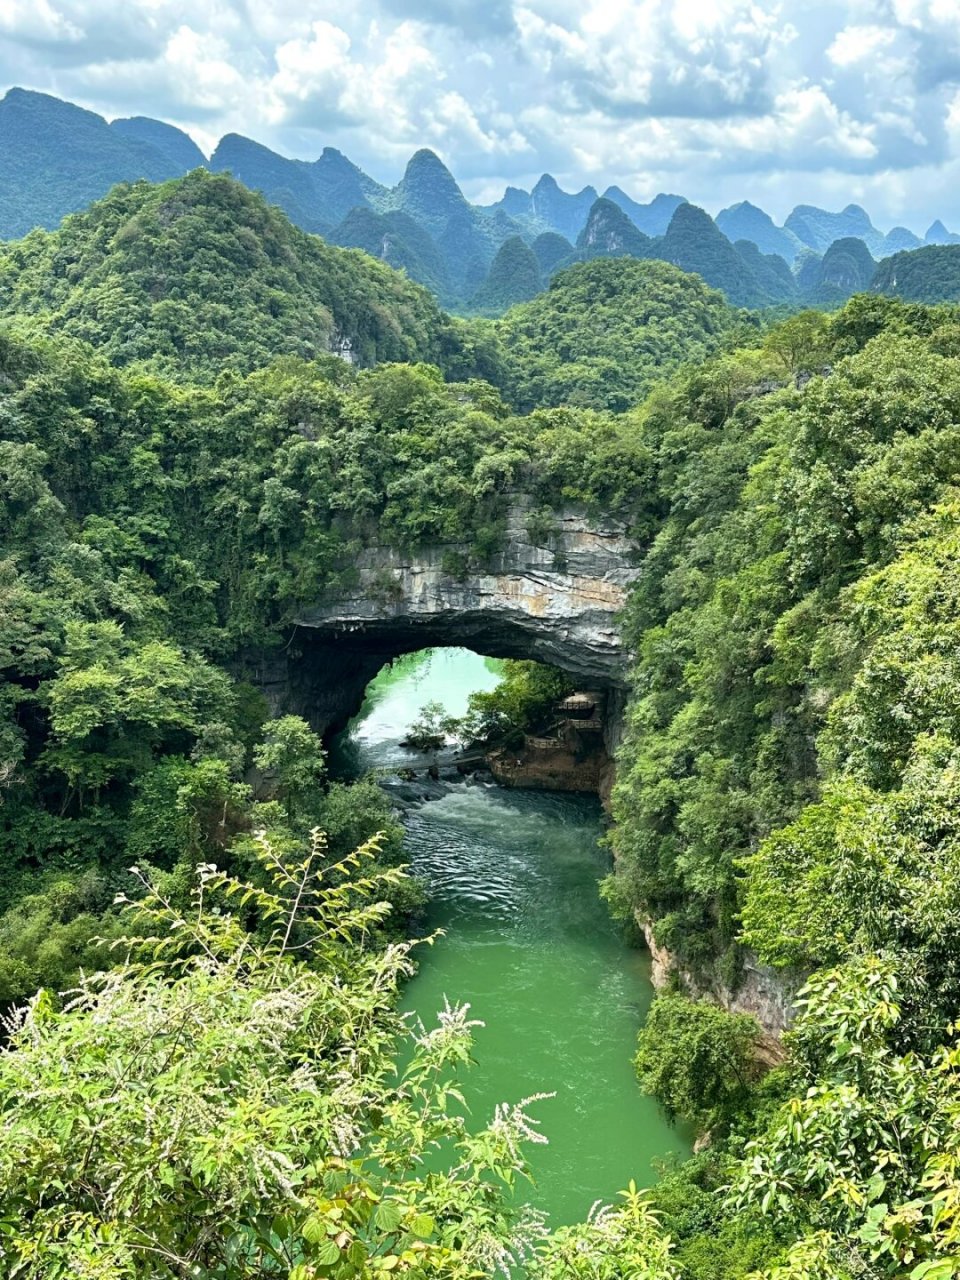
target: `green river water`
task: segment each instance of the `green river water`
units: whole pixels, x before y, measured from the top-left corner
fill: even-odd
[[[608,856],[596,846],[601,827],[600,807],[593,798],[501,789],[487,782],[435,784],[433,800],[410,802],[409,787],[403,817],[414,872],[426,879],[432,892],[427,929],[443,928],[445,937],[420,953],[420,971],[406,988],[404,1006],[428,1022],[445,1000],[471,1003],[471,1016],[485,1022],[476,1032],[476,1065],[466,1078],[466,1093],[476,1120],[486,1119],[496,1104],[543,1092],[557,1093],[534,1108],[550,1145],[529,1148],[536,1182],[526,1199],[549,1214],[553,1226],[583,1220],[595,1200],[611,1201],[632,1177],[641,1187],[656,1180],[656,1160],[689,1153],[688,1137],[669,1125],[653,1100],[640,1093],[631,1064],[637,1032],[652,995],[647,956],[624,945],[598,897],[597,882],[608,868]],[[438,700],[453,714],[463,714],[470,691],[496,685],[498,664],[466,650],[440,649],[409,656],[383,671],[369,687],[364,707],[339,742],[334,762],[341,773],[425,766],[423,759],[398,745],[424,703]]]

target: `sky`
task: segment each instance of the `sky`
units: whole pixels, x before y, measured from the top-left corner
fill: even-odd
[[[641,201],[663,190],[680,194],[712,211],[748,198],[781,220],[797,202],[832,208],[861,202],[883,230],[901,222],[922,233],[936,216],[960,230],[960,0],[425,0],[0,0],[0,90],[16,85],[56,94],[107,116],[150,115],[184,127],[208,153],[225,132],[241,132],[287,155],[313,159],[325,145],[336,146],[378,180],[394,183],[414,149],[429,146],[443,158],[473,201],[495,201],[507,184],[528,187],[546,170],[568,189],[616,184]]]

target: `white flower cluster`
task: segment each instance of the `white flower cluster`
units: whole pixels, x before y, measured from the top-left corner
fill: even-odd
[[[485,1026],[481,1020],[469,1019],[470,1003],[451,1006],[446,996],[444,1002],[444,1009],[437,1013],[438,1026],[427,1031],[421,1022],[419,1028],[414,1037],[416,1044],[426,1050],[437,1052],[444,1056],[447,1049],[455,1045],[460,1045],[471,1040],[473,1029]]]
[[[537,1102],[556,1097],[555,1093],[539,1093],[528,1097],[515,1104],[505,1103],[498,1104],[495,1109],[494,1117],[489,1127],[490,1132],[502,1140],[513,1157],[521,1161],[520,1143],[525,1141],[541,1145],[548,1145],[548,1138],[537,1129],[540,1123],[527,1114],[527,1108]]]
[[[506,1241],[494,1231],[481,1231],[472,1241],[468,1251],[470,1260],[487,1275],[501,1275],[509,1280],[516,1274],[516,1270],[534,1253],[537,1247],[547,1237],[546,1215],[526,1205],[514,1225],[510,1240]]]

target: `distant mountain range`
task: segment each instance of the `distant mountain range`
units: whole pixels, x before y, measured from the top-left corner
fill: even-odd
[[[811,206],[797,206],[780,227],[765,211],[745,201],[723,210],[714,219],[679,195],[661,194],[644,205],[613,185],[601,195],[592,187],[568,194],[546,173],[529,192],[509,186],[500,201],[486,207],[469,204],[451,173],[433,151],[417,151],[397,186],[389,188],[369,177],[339,151],[328,146],[315,161],[292,160],[235,133],[225,136],[208,159],[183,131],[144,116],[108,122],[96,114],[47,95],[15,87],[0,102],[0,238],[19,238],[35,227],[55,228],[65,215],[85,208],[119,182],[141,179],[157,182],[202,167],[232,175],[285,211],[294,223],[334,244],[363,249],[428,287],[450,309],[494,315],[540,291],[558,269],[575,262],[610,256],[662,259],[701,276],[738,306],[759,307],[834,303],[880,279],[910,278],[909,271],[877,273],[877,262],[928,246],[960,245],[960,237],[935,220],[922,239],[903,226],[883,234],[857,204],[833,213]],[[921,272],[929,288],[929,261]]]

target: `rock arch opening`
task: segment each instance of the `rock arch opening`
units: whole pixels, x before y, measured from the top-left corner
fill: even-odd
[[[539,541],[530,533],[532,502],[519,499],[510,509],[502,550],[481,567],[459,573],[458,566],[469,562],[469,548],[453,542],[408,552],[380,544],[369,545],[356,559],[351,585],[302,609],[285,650],[263,661],[256,676],[276,712],[294,711],[307,717],[322,733],[340,729],[360,708],[366,687],[380,669],[402,655],[427,648],[461,647],[492,657],[532,659],[558,667],[579,684],[606,693],[606,741],[610,753],[616,745],[626,689],[628,659],[618,622],[633,572],[634,548],[623,526],[613,521],[596,522],[582,509],[571,508],[557,514],[548,544]]]

